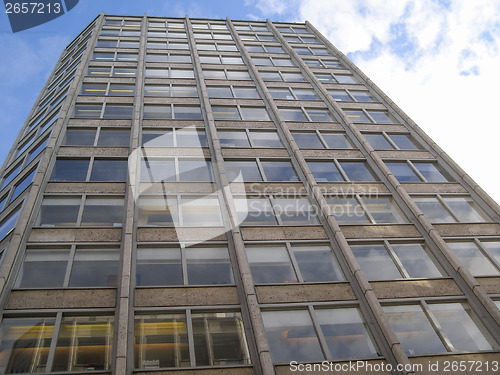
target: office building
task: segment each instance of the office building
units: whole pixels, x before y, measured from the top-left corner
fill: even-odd
[[[403,111],[310,24],[230,20],[100,15],[65,48],[2,167],[0,178],[0,248],[3,254],[0,269],[0,373],[80,373],[225,375],[319,373],[327,366],[333,373],[370,374],[437,374],[436,369],[458,373],[498,374],[500,354],[500,207],[403,112]]]

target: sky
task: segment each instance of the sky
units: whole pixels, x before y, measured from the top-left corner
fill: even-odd
[[[79,4],[65,15],[43,25],[13,34],[4,11],[0,12],[0,119],[0,161],[4,160],[39,93],[45,84],[64,47],[100,13],[183,17],[187,14],[192,18],[221,18],[302,22],[308,20],[339,49],[345,54],[401,108],[491,196],[500,203],[500,172],[497,164],[500,158],[500,110],[500,0],[214,0],[80,0]]]

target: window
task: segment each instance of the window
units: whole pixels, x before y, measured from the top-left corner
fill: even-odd
[[[248,129],[244,130],[218,130],[218,137],[222,147],[236,147],[243,148],[247,147],[262,148],[282,148],[283,146],[276,131],[270,130],[261,130]]]
[[[406,162],[386,162],[386,164],[396,178],[401,182],[432,182],[436,183],[443,182],[448,182],[452,179],[440,169],[436,163],[426,162],[416,162],[408,161]]]
[[[150,67],[146,66],[145,71],[145,78],[171,78],[194,79],[194,73],[192,69],[180,69],[167,67],[166,69]]]
[[[325,359],[334,360],[365,357],[378,357],[377,352],[368,333],[367,327],[358,308],[348,307],[325,308],[315,307],[311,310],[300,309],[294,310],[278,310],[262,312],[263,321],[272,359],[274,363],[306,362],[321,361]]]
[[[141,196],[137,205],[139,211],[138,226],[189,226],[193,227],[214,226],[222,226],[222,218],[220,210],[220,203],[218,197],[214,196],[195,196],[185,195],[181,196],[175,195],[170,195],[166,196]]]
[[[20,206],[13,210],[11,214],[0,222],[0,241],[1,241],[7,237],[15,227],[19,216],[21,211],[21,206]]]
[[[147,53],[146,56],[146,62],[171,63],[192,63],[191,56],[189,55],[180,54],[164,53]]]
[[[330,208],[330,212],[340,224],[352,224],[356,225],[369,224],[379,224],[383,223],[390,224],[404,223],[406,222],[399,209],[393,202],[391,198],[377,197],[379,198],[369,198],[358,196],[350,198],[327,198],[327,202]]]
[[[343,281],[344,279],[336,260],[329,245],[315,244],[286,243],[273,245],[264,244],[258,245],[246,245],[246,251],[252,274],[254,283],[258,284],[263,283],[317,282],[328,281]]]
[[[102,128],[98,129],[92,128],[80,128],[68,127],[64,138],[63,145],[70,146],[87,146],[110,147],[129,147],[130,141],[130,129],[110,128]]]
[[[307,163],[311,171],[317,182],[345,182],[343,181],[369,182],[376,181],[372,173],[364,161],[340,161],[336,160],[330,161],[314,161],[310,160]]]
[[[4,318],[0,327],[2,344],[0,355],[0,365],[6,373],[19,373],[65,371],[77,371],[110,370],[113,336],[113,316],[74,316],[62,314],[62,319],[56,325],[56,316],[34,317],[14,317]],[[53,356],[52,368],[47,368],[49,356]],[[57,340],[57,345],[51,345],[51,340]],[[53,333],[58,331],[58,336],[54,338]],[[56,313],[59,318],[62,313]]]
[[[212,112],[215,120],[228,120],[238,121],[242,120],[247,121],[270,121],[269,116],[265,108],[261,107],[252,107],[230,106],[216,106],[212,105]]]
[[[188,310],[189,314],[182,311],[150,315],[136,315],[135,322],[134,354],[136,368],[165,368],[195,366],[231,366],[250,363],[243,322],[239,312],[219,311],[213,311],[206,313]],[[188,330],[188,326],[193,328]]]
[[[220,86],[208,86],[207,91],[210,98],[232,98],[257,99],[261,99],[255,87],[242,87]]]
[[[271,196],[264,198],[250,197],[242,198],[235,196],[235,206],[238,217],[238,221],[245,225],[313,225],[318,223],[316,211],[307,198],[283,197],[278,198]]]
[[[118,280],[119,249],[114,247],[93,247],[75,246],[34,247],[28,248],[15,284],[15,288],[49,288],[72,287],[116,287]]]
[[[142,146],[149,147],[207,147],[207,138],[204,130],[195,128],[187,127],[189,128],[174,128],[166,130],[144,130],[142,133]]]
[[[328,110],[324,109],[320,109],[304,108],[305,109],[297,108],[280,108],[279,111],[285,121],[306,122],[333,122],[332,117]]]
[[[423,197],[413,197],[414,201],[427,218],[434,223],[472,222],[483,222],[491,219],[485,214],[470,197],[449,197],[437,195],[439,196]]]
[[[48,227],[72,227],[76,226],[121,227],[123,219],[123,197],[117,197],[87,196],[83,198],[79,196],[45,196],[37,220],[37,226]],[[80,220],[79,215],[80,211],[84,211]]]
[[[491,350],[492,346],[490,337],[483,327],[478,325],[478,320],[468,303],[422,303],[417,305],[384,306],[383,309],[396,334],[407,354],[414,355],[453,352]]]
[[[354,101],[359,102],[372,102],[376,101],[369,91],[358,91],[352,90],[345,89],[341,90],[328,90],[328,92],[332,97],[336,101],[343,101],[350,102]]]
[[[278,58],[272,57],[252,57],[252,60],[256,66],[295,66],[295,64],[289,59]]]
[[[292,100],[312,100],[314,101],[319,100],[313,89],[289,88],[268,88],[269,91],[273,99]]]
[[[366,123],[371,124],[369,123],[386,124],[393,124],[397,122],[388,112],[384,111],[360,110],[344,110],[344,112],[350,120],[354,123]]]
[[[500,260],[500,249],[499,242],[485,242],[477,240],[478,241],[461,241],[463,242],[448,241],[447,244],[451,251],[468,270],[475,276],[484,276],[499,275],[498,265]]]
[[[146,157],[141,161],[140,182],[158,183],[165,182],[212,182],[212,171],[211,162],[204,159],[186,158],[170,158]]]
[[[303,132],[291,131],[292,134],[299,148],[310,149],[322,149],[326,148],[337,149],[349,149],[353,147],[348,140],[345,134],[341,133],[333,133],[325,131]]]
[[[236,161],[226,160],[225,163],[228,179],[234,181],[241,172],[244,181],[271,181],[294,182],[299,181],[298,177],[290,161],[270,160],[262,160],[258,158],[255,160],[246,160]]]
[[[51,176],[50,181],[119,181],[121,182],[126,180],[128,171],[127,160],[105,159],[57,159]],[[90,170],[90,177],[89,174],[89,168]]]
[[[104,106],[104,112],[102,113],[103,104],[75,104],[74,118],[93,118],[116,119],[131,119],[133,111],[133,105],[123,104],[110,104],[106,103]]]
[[[229,258],[227,246],[196,247],[185,247],[184,245],[180,247],[150,247],[137,249],[136,274],[136,286],[143,286],[197,285],[211,285],[234,284],[234,281]]]
[[[417,243],[400,243],[384,241],[384,243],[362,244],[354,243],[350,245],[352,251],[361,267],[369,280],[392,280],[404,278],[431,278],[442,277],[441,273],[430,258],[424,245]]]
[[[418,150],[419,148],[416,143],[409,135],[403,134],[372,133],[365,133],[363,135],[370,144],[375,150],[390,150],[394,149],[401,150]]]
[[[144,119],[165,119],[188,120],[202,120],[202,116],[201,109],[199,105],[192,105],[170,104],[161,105],[153,104],[144,104],[143,108],[143,113]]]

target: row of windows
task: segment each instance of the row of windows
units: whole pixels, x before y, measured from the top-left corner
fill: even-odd
[[[115,247],[78,246],[49,246],[28,248],[15,284],[16,288],[94,287],[116,287],[119,262],[119,249]],[[227,247],[222,245],[197,247],[184,245],[171,247],[146,246],[137,248],[136,269],[136,286],[204,285],[227,284],[234,283]],[[246,244],[245,248],[253,279],[256,284],[341,281],[345,280],[329,245],[318,243],[275,243],[271,244]],[[413,241],[398,242],[392,241],[377,242],[352,242],[350,247],[356,259],[369,280],[395,280],[405,278],[441,278],[444,273],[423,244]],[[477,240],[473,241],[447,241],[448,246],[466,268],[475,276],[499,275],[500,253],[500,241]]]
[[[115,48],[134,49],[138,49],[140,44],[139,40],[134,38],[132,39],[119,39],[121,40],[115,39],[103,39],[99,38],[97,42],[96,47],[99,48],[99,47],[104,48]]]

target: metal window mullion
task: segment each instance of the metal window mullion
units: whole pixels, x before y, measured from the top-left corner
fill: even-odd
[[[174,195],[177,202],[177,206],[176,204],[177,209],[178,221],[178,225],[182,227],[184,224],[183,216],[183,212],[182,207],[180,203],[181,203],[182,198],[181,194],[176,194]],[[175,219],[174,221],[174,227],[175,225]]]
[[[72,243],[70,250],[68,258],[68,261],[63,282],[63,287],[67,287],[69,286],[69,282],[71,275],[72,270],[75,257],[76,249],[76,245]]]
[[[192,312],[190,308],[188,308],[185,313],[186,319],[186,323],[188,342],[189,353],[190,363],[191,367],[197,366],[196,365],[195,348],[194,339],[194,335],[192,321]]]
[[[333,359],[330,352],[327,341],[326,340],[322,331],[321,326],[316,317],[315,312],[313,307],[310,303],[307,307],[312,323],[321,347],[324,358],[329,359]]]
[[[264,169],[261,162],[260,157],[256,157],[255,160],[255,161],[263,182],[268,182],[267,177],[264,171]]]
[[[435,196],[436,197],[438,201],[442,206],[450,215],[455,221],[456,223],[460,223],[460,221],[456,216],[453,211],[446,202],[444,198],[439,194]]]
[[[354,102],[359,102],[351,93],[348,89],[343,89]]]
[[[187,264],[187,251],[185,245],[185,243],[180,243],[179,246],[181,258],[181,267],[182,271],[183,285],[189,285],[188,275]]]
[[[102,126],[98,126],[96,129],[96,132],[95,132],[93,145],[94,147],[97,146],[100,135],[102,128]],[[109,84],[108,87],[109,89]]]
[[[86,182],[90,181],[90,177],[92,173],[93,165],[94,167],[95,156],[91,156],[88,160],[89,160],[89,163],[86,176],[85,178],[85,182]]]
[[[246,128],[242,130],[244,131],[249,143],[251,148],[254,148],[255,146],[252,138],[250,134],[250,130],[249,128]]]
[[[488,251],[483,245],[480,240],[477,237],[473,239],[473,241],[486,258],[492,263],[495,268],[500,271],[500,263],[496,261],[496,260]]]
[[[406,163],[419,179],[421,179],[422,182],[429,182],[420,172],[416,167],[412,161],[408,160],[406,160]]]
[[[270,194],[267,198],[269,202],[271,207],[271,211],[273,214],[277,222],[277,225],[282,226],[284,225],[282,220],[281,219],[281,212],[278,214],[276,211],[274,201],[274,197],[271,195]]]
[[[365,108],[361,108],[361,110],[370,121],[375,124],[377,123],[373,118],[367,111]]]
[[[175,113],[174,108],[175,108],[173,103],[170,103],[169,106],[170,106],[171,114],[171,119],[174,120],[175,120]]]
[[[355,194],[355,198],[361,206],[364,212],[368,217],[372,224],[377,224],[376,220],[374,218],[371,213],[368,209],[365,203],[359,194]]]
[[[84,208],[86,203],[87,195],[88,194],[83,194],[80,198],[80,204],[79,211],[77,217],[76,225],[78,228],[81,224],[81,222],[83,215]]]
[[[179,161],[179,157],[177,156],[175,156],[172,158],[174,162],[174,166],[175,180],[176,182],[180,182],[180,172]],[[164,159],[168,161],[171,158],[168,158]]]
[[[54,331],[51,340],[51,342],[47,359],[46,368],[46,372],[51,372],[52,370],[54,360],[55,356],[55,352],[57,347],[57,343],[61,327],[62,319],[62,312],[58,312],[55,319],[54,326]]]
[[[453,345],[448,337],[444,332],[440,324],[435,316],[430,309],[428,305],[425,301],[421,301],[420,306],[422,309],[429,322],[442,342],[448,352],[452,352],[456,351]]]
[[[315,129],[315,132],[317,136],[320,140],[320,141],[323,145],[325,149],[330,149],[329,145],[327,143],[324,139],[322,133],[317,129]]]
[[[296,276],[300,283],[304,283],[304,280],[297,261],[294,254],[293,249],[289,241],[285,241],[285,247],[286,247],[289,259],[291,262]]]
[[[101,110],[99,118],[101,119],[105,118],[104,117],[103,118],[105,110],[106,104],[106,102],[104,101],[101,106]],[[104,100],[106,100],[105,98]]]
[[[385,240],[383,242],[386,250],[398,270],[404,278],[411,278],[401,261],[390,245],[389,241]]]
[[[396,150],[401,150],[397,145],[392,139],[389,134],[385,133],[387,132],[382,132],[382,135],[391,146]]]
[[[301,106],[300,108],[303,113],[304,113],[306,118],[308,122],[314,122],[309,115],[307,111],[304,107]]]
[[[338,170],[339,172],[346,182],[350,182],[350,180],[345,172],[341,166],[339,161],[337,160],[339,159],[333,159],[332,161]]]

